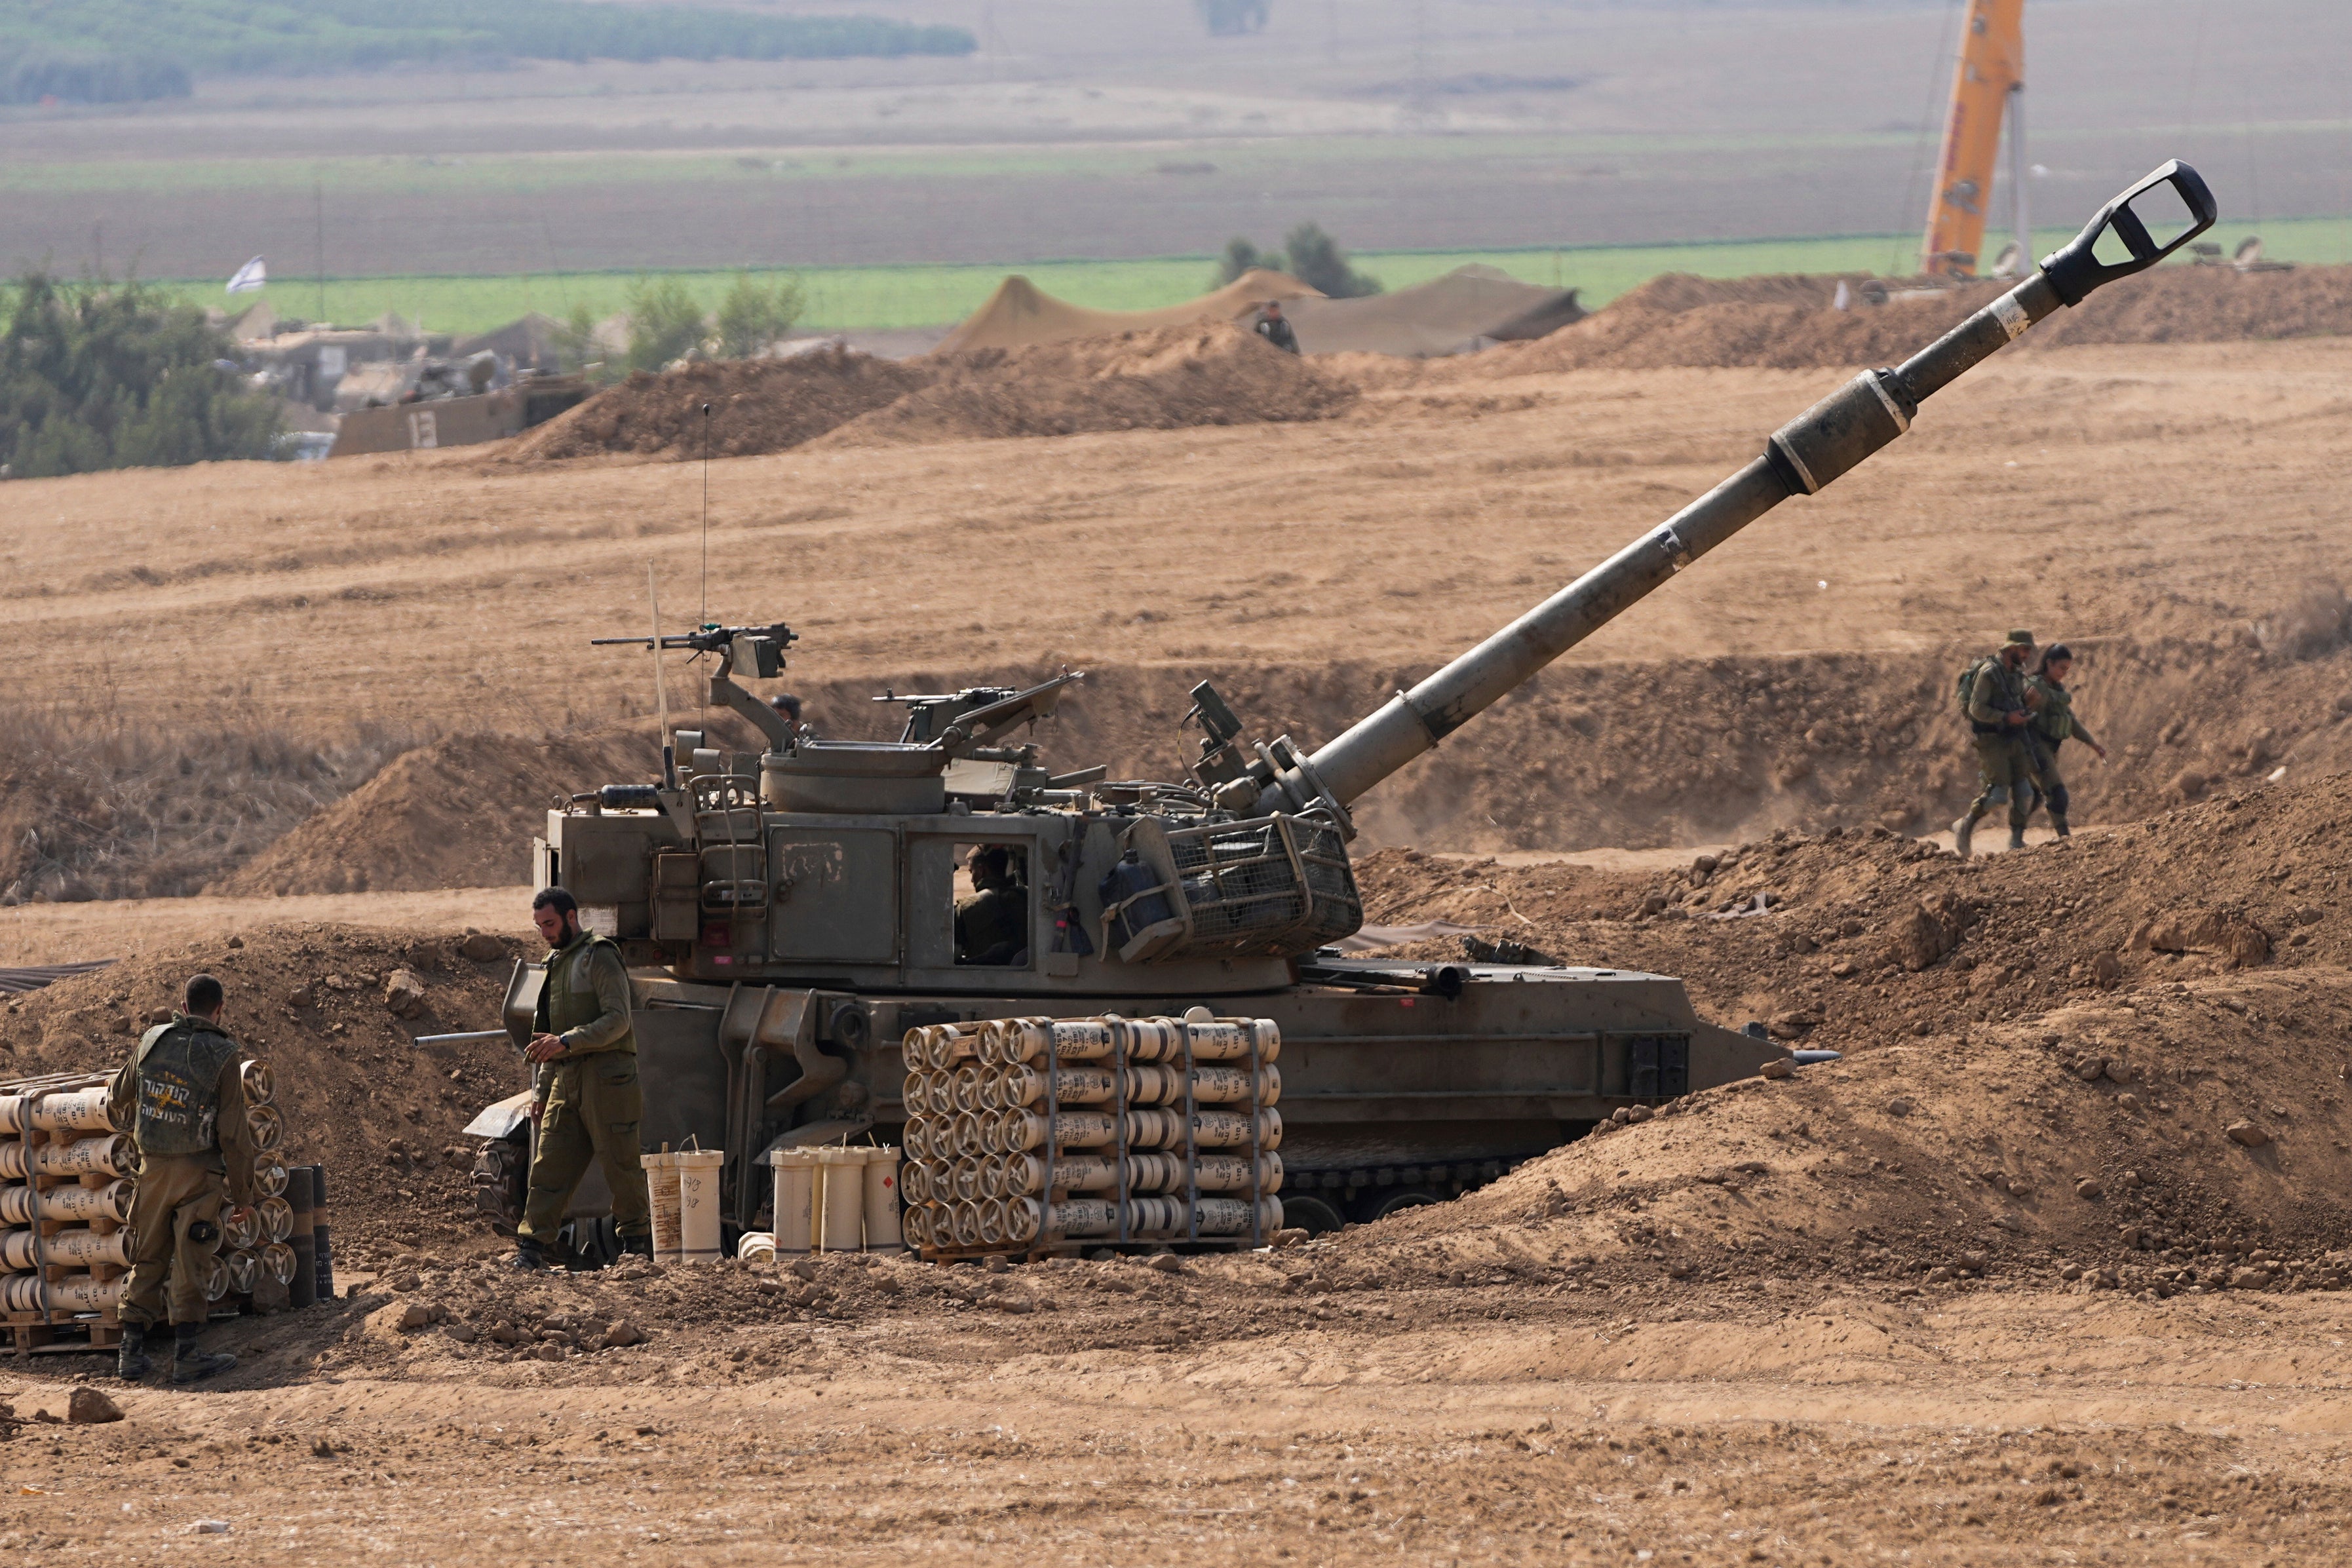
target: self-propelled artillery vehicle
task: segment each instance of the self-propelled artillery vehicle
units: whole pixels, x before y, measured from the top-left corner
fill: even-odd
[[[1898,367],[1867,371],[1777,432],[1742,469],[1549,599],[1324,744],[1255,738],[1207,683],[1194,689],[1197,750],[1179,780],[1110,780],[1101,766],[1054,771],[1030,736],[1081,677],[908,698],[903,736],[890,742],[824,739],[774,709],[744,683],[779,678],[794,635],[787,626],[708,627],[658,643],[709,657],[708,704],[747,720],[765,739],[759,753],[728,753],[691,728],[669,736],[658,782],[606,785],[551,813],[536,864],[539,882],[572,891],[589,925],[615,938],[640,980],[635,1028],[646,1098],[644,1145],[724,1149],[728,1218],[751,1227],[769,1190],[762,1157],[778,1146],[891,1135],[902,1121],[900,1040],[919,1025],[1027,1016],[1180,1014],[1192,1007],[1275,1019],[1281,1028],[1286,1220],[1315,1230],[1449,1197],[1579,1134],[1615,1109],[1752,1075],[1780,1046],[1698,1018],[1678,980],[1574,965],[1411,964],[1334,951],[1362,922],[1348,848],[1355,802],[1606,622],[1784,499],[1815,493],[1906,431],[1924,401],[2050,314],[2179,248],[2213,221],[2212,199],[2194,170],[2171,162],[2126,191],[2035,273]],[[528,1124],[518,1098],[485,1113],[472,1130],[492,1140],[478,1170],[487,1207],[510,1219],[519,1208]],[[520,1040],[541,976],[519,969],[506,1023]],[[973,917],[975,850],[990,922]]]

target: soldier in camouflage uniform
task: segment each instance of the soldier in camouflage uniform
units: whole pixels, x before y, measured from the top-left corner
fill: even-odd
[[[1978,660],[1966,677],[1964,704],[1979,767],[1980,789],[1965,815],[1953,823],[1956,851],[1963,860],[1969,858],[1974,825],[1995,806],[2007,803],[2011,831],[2009,848],[2022,848],[2028,808],[2027,795],[2032,780],[2032,762],[2023,736],[2032,716],[2032,698],[2027,688],[2024,667],[2035,650],[2031,631],[2014,630],[1999,653]]]
[[[226,997],[218,978],[200,973],[186,983],[184,1012],[145,1032],[134,1052],[111,1082],[110,1101],[118,1124],[127,1124],[140,1153],[141,1167],[129,1222],[134,1235],[131,1269],[121,1306],[118,1373],[134,1382],[152,1370],[146,1333],[167,1314],[174,1331],[169,1381],[182,1385],[233,1368],[235,1356],[201,1351],[196,1343],[209,1315],[205,1280],[217,1262],[225,1203],[245,1207],[255,1202],[256,1150],[240,1076],[242,1055],[238,1043],[218,1022]]]
[[[954,915],[957,960],[959,965],[1007,966],[1022,962],[1029,946],[1027,888],[1012,869],[1012,852],[1004,845],[984,845],[974,848],[966,862],[975,893],[956,901]]]
[[[529,1270],[546,1267],[545,1252],[562,1224],[565,1209],[592,1161],[600,1166],[610,1191],[615,1229],[625,1251],[651,1255],[649,1186],[640,1159],[639,1126],[643,1103],[631,1019],[632,988],[618,946],[608,938],[582,929],[575,898],[562,887],[549,887],[534,895],[533,922],[551,949],[527,1057],[539,1065],[531,1115],[539,1129],[513,1266]]]
[[[2034,674],[2028,679],[2028,689],[2036,700],[2024,735],[2039,792],[2048,805],[2053,826],[2058,837],[2071,837],[2068,789],[2060,768],[2059,754],[2064,740],[2079,739],[2104,760],[2108,753],[2073,713],[2073,695],[2064,684],[2074,664],[2070,648],[2060,643],[2043,652]]]

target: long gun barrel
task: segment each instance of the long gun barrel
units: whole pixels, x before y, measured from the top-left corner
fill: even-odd
[[[1303,759],[1286,758],[1257,797],[1258,810],[1305,810],[1322,803],[1348,806],[1701,557],[1790,496],[1815,494],[1906,431],[1920,404],[2035,324],[2108,282],[2147,269],[2203,233],[2216,220],[2214,199],[2195,169],[2174,160],[2108,202],[2075,238],[2042,261],[2041,270],[1896,368],[1867,371],[1770,436],[1761,455],[1642,538]]]

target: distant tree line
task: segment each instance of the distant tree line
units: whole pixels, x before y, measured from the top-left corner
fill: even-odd
[[[189,96],[191,85],[186,70],[173,61],[119,55],[86,56],[36,53],[12,57],[0,52],[0,104],[37,104],[50,99],[68,103],[122,103]]]
[[[978,45],[969,29],[860,16],[766,16],[741,10],[685,5],[652,6],[568,0],[0,0],[0,60],[80,62],[106,91],[142,80],[136,61],[168,60],[184,72],[261,73],[367,69],[410,62],[496,61],[501,59],[763,59],[970,54]],[[118,102],[52,89],[54,97]],[[79,78],[57,77],[69,88]]]
[[[280,429],[277,402],[247,383],[227,337],[194,306],[179,303],[139,282],[99,279],[65,280],[30,270],[0,291],[0,475],[21,479],[115,468],[269,456]]]
[[[1353,270],[1340,244],[1314,222],[1306,222],[1291,230],[1280,249],[1262,251],[1246,237],[1237,236],[1229,241],[1220,263],[1215,281],[1218,286],[1232,282],[1254,267],[1286,273],[1331,298],[1369,297],[1383,291],[1379,278]]]

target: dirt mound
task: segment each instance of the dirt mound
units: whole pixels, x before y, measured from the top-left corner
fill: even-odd
[[[669,460],[691,460],[703,453],[703,404],[709,402],[710,455],[731,457],[788,450],[826,436],[851,445],[1320,419],[1343,412],[1356,398],[1354,387],[1220,321],[1019,349],[984,348],[896,363],[837,347],[789,360],[698,363],[657,375],[641,371],[518,440],[494,461],[520,462],[619,455]]]
[[[26,903],[179,896],[194,892],[370,778],[388,758],[416,745],[415,736],[369,726],[336,739],[306,738],[257,718],[192,729],[136,725],[64,707],[51,716],[18,709],[0,715],[0,907]]]
[[[924,442],[1325,419],[1346,410],[1358,395],[1352,386],[1268,345],[1255,335],[1228,323],[1210,323],[1013,350],[989,349],[931,358],[939,377],[929,386],[846,424],[826,439],[834,444]]]
[[[268,926],[247,933],[233,948],[217,938],[188,943],[182,954],[140,956],[0,1005],[0,1076],[110,1068],[123,1059],[152,1013],[173,1006],[188,976],[200,968],[220,976],[228,994],[226,1023],[254,1053],[269,1061],[286,1120],[288,1161],[327,1164],[337,1235],[362,1247],[395,1241],[446,1243],[473,1238],[483,1228],[470,1218],[472,1144],[461,1131],[479,1107],[529,1086],[522,1058],[502,1043],[417,1049],[414,1036],[494,1027],[518,942],[499,958],[478,963],[461,956],[462,936],[416,939],[394,932],[314,925]],[[384,1004],[385,981],[403,967],[420,978],[426,1004],[420,1016],[396,1019]]]
[[[1955,816],[1977,788],[1971,755],[1950,711],[1950,681],[1965,654],[1876,656],[1846,654],[1565,665],[1553,669],[1361,802],[1358,817],[1368,843],[1484,851],[1714,843],[1785,828],[1872,825],[1931,832]],[[2286,768],[2296,780],[2352,766],[2352,651],[2302,660],[2271,656],[2252,634],[2219,641],[2076,642],[2081,713],[2114,754],[2106,764],[2071,753],[2075,821],[2115,823]],[[507,885],[528,877],[527,847],[554,798],[606,782],[645,782],[653,776],[649,729],[621,727],[537,741],[483,735],[457,737],[402,756],[371,783],[269,845],[213,891],[248,894]],[[1209,676],[1259,732],[1325,741],[1425,669],[1367,663],[1228,666],[1101,666],[1036,737],[1055,767],[1109,766],[1113,777],[1173,777],[1186,750],[1177,733],[1195,681]],[[796,683],[810,719],[836,738],[895,738],[898,713],[867,701],[877,690],[950,690],[970,679],[969,669],[918,666],[873,679]],[[734,717],[697,712],[722,748],[750,749],[757,741]],[[1014,685],[1052,675],[1051,665],[990,671]]]
[[[707,434],[711,456],[737,456],[775,452],[796,446],[928,383],[929,371],[835,346],[790,359],[697,363],[659,374],[639,371],[520,438],[499,455],[503,461],[530,461],[628,454],[657,459],[689,460],[702,455],[706,431],[701,405],[710,403]]]
[[[1986,282],[1935,291],[1895,284],[1888,304],[1832,308],[1840,277],[1795,275],[1717,280],[1672,273],[1652,280],[1587,319],[1528,345],[1500,348],[1473,361],[1480,375],[1517,375],[1589,368],[1753,367],[1803,369],[1898,362],[1993,298],[2003,286]],[[2022,346],[2036,350],[2067,345],[2210,341],[2352,334],[2352,267],[2317,267],[2242,274],[2231,268],[2171,266],[2118,282],[2036,328]]]
[[[2192,1282],[2346,1284],[2352,1275],[2337,1250],[2352,1240],[2351,1159],[2337,1133],[2352,1014],[2352,900],[2335,873],[2352,838],[2352,779],[2267,788],[2183,808],[2134,828],[1967,864],[1925,843],[1879,832],[1775,836],[1665,878],[1555,866],[1512,868],[1391,852],[1363,864],[1368,917],[1384,924],[1434,917],[1498,929],[1566,961],[1685,975],[1702,1010],[1726,1022],[1763,1019],[1776,1037],[1846,1052],[1845,1061],[1698,1095],[1656,1119],[1563,1149],[1464,1200],[1455,1215],[1420,1210],[1366,1231],[1365,1248],[1405,1267],[1447,1233],[1471,1232],[1471,1255],[1582,1259],[1640,1274],[1721,1280],[1763,1263],[1835,1277],[1915,1278],[1928,1270],[2054,1278],[2070,1262],[2159,1294]],[[1463,1268],[1460,1247],[1447,1247],[1431,1267]]]
[[[602,784],[653,777],[653,742],[640,727],[615,727],[535,740],[481,733],[454,737],[401,755],[362,788],[285,834],[209,891],[232,895],[408,890],[509,885],[530,879],[530,840],[544,830],[545,810],[565,795]]]

